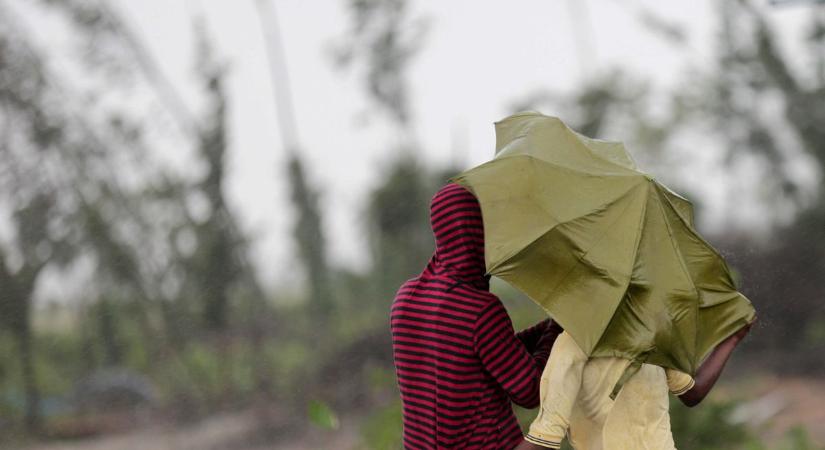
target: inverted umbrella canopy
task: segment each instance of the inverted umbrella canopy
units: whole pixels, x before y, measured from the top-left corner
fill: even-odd
[[[496,158],[454,177],[453,181],[468,188],[480,201],[485,232],[485,260],[488,273],[505,280],[543,307],[573,338],[590,357],[616,356],[680,370],[693,376],[701,360],[720,342],[754,319],[755,312],[749,300],[737,291],[725,261],[695,230],[691,203],[638,169],[621,143],[590,139],[571,130],[559,119],[532,112],[516,114],[496,123]]]

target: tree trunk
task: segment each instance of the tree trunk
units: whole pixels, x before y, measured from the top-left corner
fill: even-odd
[[[4,324],[12,334],[17,347],[21,370],[22,381],[25,394],[25,425],[27,430],[34,433],[40,430],[41,421],[40,408],[40,392],[38,387],[34,357],[33,336],[31,322],[31,301],[36,279],[43,265],[33,266],[27,265],[13,274],[4,263],[2,251],[0,251],[0,319],[5,320]]]
[[[41,398],[37,380],[34,358],[34,353],[33,338],[29,321],[28,306],[28,300],[22,300],[26,303],[25,312],[19,319],[24,319],[14,327],[14,336],[17,344],[20,361],[21,373],[25,396],[25,424],[27,431],[35,433],[40,430],[42,422],[40,407],[40,402]]]

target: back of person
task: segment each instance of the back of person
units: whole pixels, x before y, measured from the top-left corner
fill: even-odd
[[[566,332],[557,339],[541,381],[542,407],[525,440],[550,448],[558,448],[568,429],[569,441],[575,450],[675,450],[670,425],[668,391],[678,396],[693,387],[693,379],[684,373],[644,363],[636,374],[627,380],[615,400],[611,400],[610,393],[630,363],[627,359],[611,357],[588,358]]]
[[[494,379],[485,372],[482,361],[476,356],[474,338],[477,318],[492,300],[465,286],[457,286],[451,289],[451,282],[435,277],[423,277],[407,283],[401,288],[393,305],[392,328],[396,369],[404,410],[404,436],[405,448],[511,449],[521,441],[522,435],[505,392],[500,389]]]
[[[463,188],[451,183],[437,193],[431,205],[431,218],[436,241],[436,251],[426,268],[417,278],[407,281],[399,290],[392,304],[391,314],[394,360],[403,406],[404,448],[412,449],[468,449],[511,450],[522,441],[522,434],[511,406],[511,400],[528,408],[537,406],[539,379],[557,332],[551,336],[545,332],[550,322],[546,321],[517,335],[501,301],[489,291],[488,279],[485,275],[483,229],[480,208],[474,196]]]

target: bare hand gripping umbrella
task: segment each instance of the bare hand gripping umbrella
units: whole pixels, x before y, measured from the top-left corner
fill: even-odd
[[[616,356],[634,361],[617,385],[614,397],[623,382],[644,362],[695,374],[699,363],[717,344],[754,319],[755,311],[748,299],[736,290],[725,260],[695,231],[691,203],[638,169],[621,143],[590,139],[571,130],[560,119],[531,112],[516,114],[496,123],[496,158],[456,176],[453,181],[473,191],[481,205],[485,235],[485,255],[487,272],[508,282],[544,308],[574,339],[589,357]]]

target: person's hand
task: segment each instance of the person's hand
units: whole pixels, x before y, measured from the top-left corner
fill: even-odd
[[[755,322],[756,322],[757,318],[755,316],[754,318],[751,322],[744,326],[733,335],[736,339],[738,341],[740,341],[745,338],[745,337],[749,332]]]
[[[546,450],[550,447],[545,447],[535,444],[532,443],[526,440],[524,440],[513,450]]]

